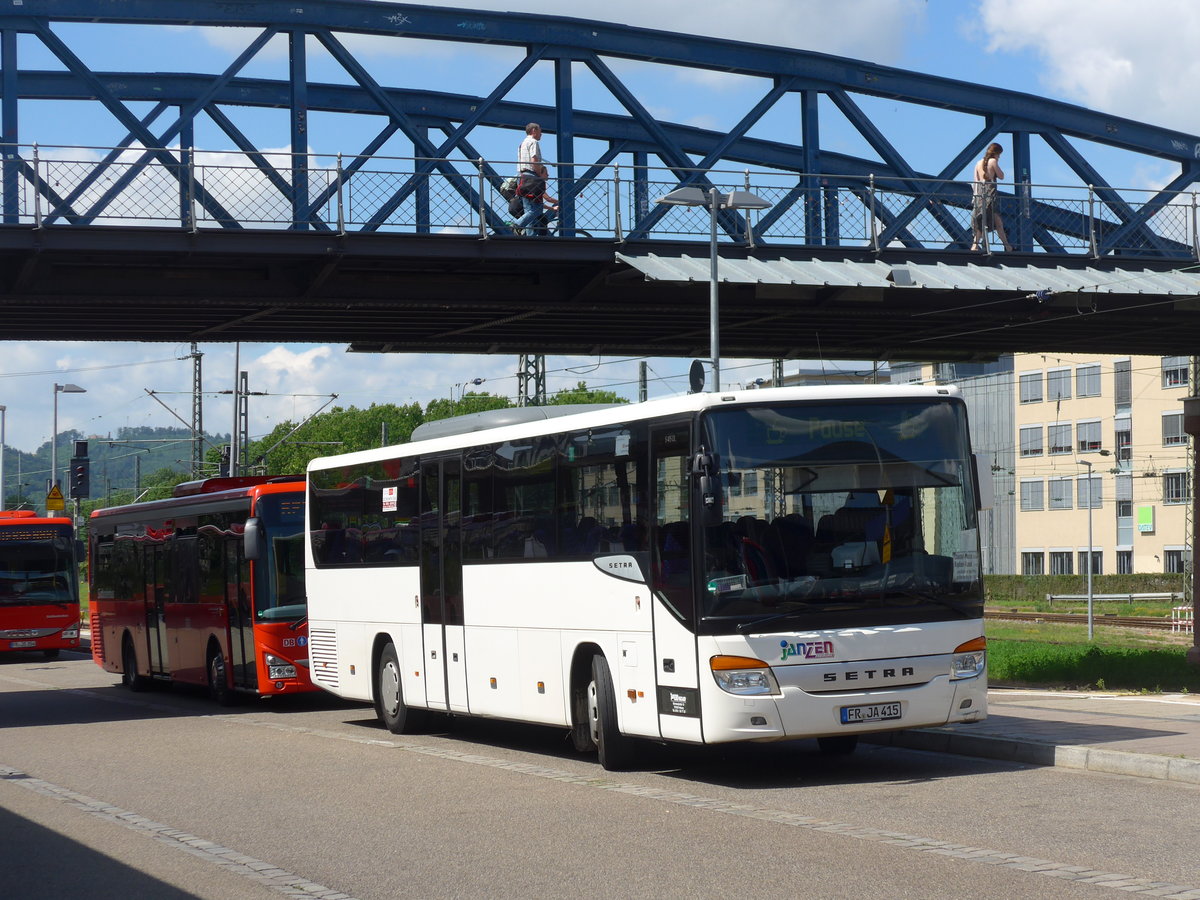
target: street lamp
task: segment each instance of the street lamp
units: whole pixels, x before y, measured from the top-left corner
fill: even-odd
[[[83,393],[87,390],[73,383],[63,384],[55,383],[53,397],[53,425],[51,447],[51,488],[58,486],[57,457],[57,444],[58,428],[57,419],[58,393]]]
[[[1092,528],[1093,490],[1092,471],[1093,463],[1088,460],[1076,460],[1077,464],[1087,466],[1087,490],[1088,551],[1086,563],[1087,569],[1087,612],[1088,640],[1092,641],[1094,636],[1093,589],[1093,532]],[[1109,450],[1098,450],[1098,454],[1102,456],[1111,455]]]
[[[682,187],[670,192],[655,202],[669,206],[708,207],[710,214],[710,357],[713,379],[713,391],[720,391],[719,352],[719,309],[718,286],[717,218],[718,209],[766,209],[772,206],[770,202],[748,191],[733,191],[727,194],[720,193],[715,186],[706,191],[698,187]]]

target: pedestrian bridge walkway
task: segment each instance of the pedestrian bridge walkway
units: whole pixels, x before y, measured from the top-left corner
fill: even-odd
[[[128,148],[10,146],[4,155],[20,161],[15,170],[17,201],[6,223],[33,227],[122,225],[182,229],[249,229],[474,236],[484,240],[515,236],[501,184],[517,168],[514,160],[336,156],[194,151],[166,158]],[[722,210],[718,217],[718,242],[748,247],[944,250],[949,260],[1002,251],[990,233],[979,251],[971,251],[972,183],[950,180],[719,169],[687,170],[599,163],[574,178],[551,172],[550,191],[572,213],[551,237],[625,242],[631,240],[710,240],[710,216],[707,209],[660,205],[657,201],[684,182],[721,192],[747,191],[765,202],[762,211]],[[1193,260],[1200,257],[1197,192],[1157,192],[1032,184],[1001,184],[999,208],[1014,251],[1049,257],[1143,257]],[[303,173],[309,200],[298,215],[291,183],[294,173]]]

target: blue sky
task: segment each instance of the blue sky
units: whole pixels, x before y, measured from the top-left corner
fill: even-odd
[[[602,6],[553,0],[470,0],[436,5],[586,16],[600,10],[613,22],[815,50],[1060,99],[1193,133],[1200,132],[1192,86],[1200,75],[1200,5],[1188,0],[1092,0],[990,0],[986,3],[945,0],[759,0],[743,14],[729,3],[712,0],[610,0]],[[170,425],[177,421],[145,393],[153,389],[185,419],[189,417],[191,368],[186,344],[7,344],[0,356],[0,404],[6,406],[7,443],[30,451],[50,438],[53,383],[76,382],[89,393],[59,397],[59,427],[103,435],[126,425]],[[473,378],[487,379],[480,389],[515,396],[517,358],[389,354],[383,358],[346,354],[342,345],[241,345],[241,368],[248,370],[251,390],[269,392],[250,404],[251,433],[263,434],[285,419],[300,420],[338,392],[340,406],[417,402],[459,393]],[[69,45],[95,70],[220,72],[252,38],[253,32],[229,29],[123,27],[91,24],[58,28]],[[384,38],[354,38],[351,49],[378,81],[387,85],[486,94],[517,60],[517,50]],[[731,126],[765,90],[761,82],[631,62],[612,65],[659,119],[716,128]],[[862,101],[862,105],[917,169],[937,170],[979,126],[979,121],[888,101]],[[21,113],[22,142],[110,147],[125,133],[98,104],[24,104]],[[637,362],[610,359],[550,358],[548,384],[551,391],[583,382],[636,396]],[[1154,188],[1175,173],[1171,165],[1114,151],[1088,151],[1088,156],[1115,185]],[[356,152],[378,126],[313,116],[309,149],[318,152]],[[231,115],[261,147],[285,148],[289,139],[285,112]],[[206,391],[228,390],[234,379],[233,346],[202,343]],[[798,142],[798,100],[784,102],[756,127],[754,135]],[[688,360],[651,360],[651,396],[685,391]],[[823,147],[870,156],[861,139],[823,112]],[[549,64],[542,64],[510,96],[550,105],[552,98]],[[270,46],[243,74],[286,79],[286,46]],[[576,105],[617,112],[616,103],[586,76],[577,76]],[[724,360],[723,381],[739,384],[770,373],[766,361]],[[232,415],[228,397],[207,397],[204,422],[210,431],[229,431]],[[1035,182],[1074,183],[1077,179],[1056,160],[1035,152]],[[310,80],[347,81],[346,74],[316,48],[310,55]],[[479,135],[484,153],[511,160],[520,134]],[[34,40],[21,40],[21,66],[61,68]],[[227,150],[227,140],[210,126],[197,131],[198,148]],[[388,152],[408,156],[412,147],[399,141]],[[861,362],[830,362],[828,368],[860,368]]]

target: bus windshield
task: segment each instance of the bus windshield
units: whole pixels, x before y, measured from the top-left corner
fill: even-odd
[[[304,513],[302,493],[262,495],[257,499],[256,512],[265,537],[264,556],[256,564],[255,620],[260,622],[273,621],[295,621],[304,618],[308,612],[304,576]]]
[[[952,401],[901,400],[743,407],[712,411],[701,420],[701,454],[711,473],[703,528],[703,576],[698,626],[702,633],[752,633],[908,623],[983,616],[975,501],[964,406]]]
[[[74,604],[78,602],[78,588],[73,536],[70,525],[39,525],[0,527],[0,606],[26,606],[52,604]]]

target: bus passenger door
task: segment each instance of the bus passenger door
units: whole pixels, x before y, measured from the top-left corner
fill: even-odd
[[[692,485],[689,423],[651,428],[651,497],[654,505],[650,545],[655,602],[654,629],[660,730],[664,738],[691,741],[702,741],[700,713],[699,678],[694,620],[695,601],[693,535],[691,516]]]
[[[427,700],[430,707],[461,711],[467,711],[465,649],[463,619],[461,537],[460,532],[461,506],[461,463],[456,457],[422,462],[421,473],[421,550],[420,569]]]
[[[254,621],[251,605],[251,586],[249,565],[244,556],[244,544],[241,535],[224,541],[226,602],[232,673],[234,686],[257,689],[257,676],[253,627]]]
[[[160,544],[147,544],[144,549],[145,606],[146,630],[151,673],[162,674],[166,672],[165,635],[165,557],[168,548]]]

